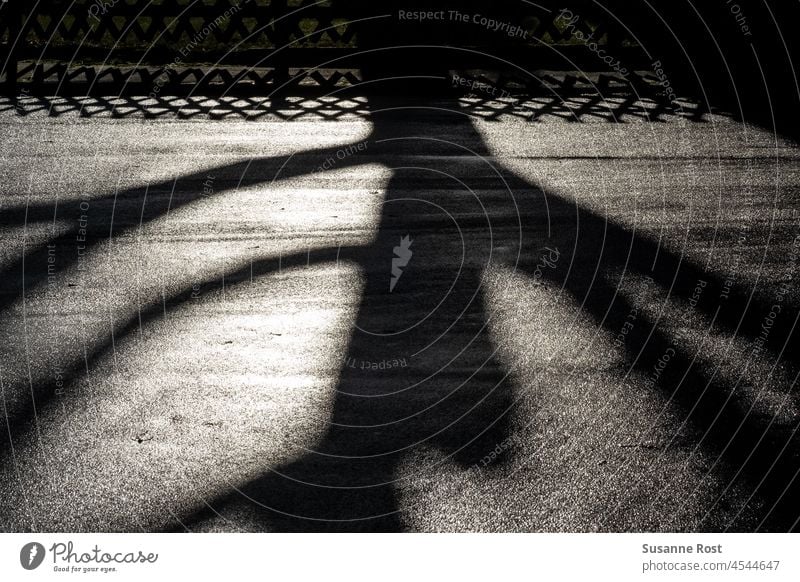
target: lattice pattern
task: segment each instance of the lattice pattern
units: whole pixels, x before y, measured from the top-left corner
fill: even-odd
[[[311,87],[318,92],[326,93],[344,87],[357,85],[362,81],[358,71],[329,69],[319,70],[291,69],[284,71],[273,69],[253,69],[249,68],[196,66],[177,69],[164,67],[130,67],[68,66],[64,63],[42,63],[26,62],[21,64],[18,75],[21,83],[35,90],[50,87],[61,87],[63,93],[82,94],[151,94],[157,86],[159,94],[192,94],[255,93],[267,94],[287,83],[287,72],[293,88]]]
[[[238,119],[252,121],[262,119],[301,120],[331,120],[355,118],[369,119],[372,114],[368,97],[330,97],[314,98],[294,97],[276,100],[265,97],[231,97],[215,98],[206,96],[186,97],[175,96],[153,99],[144,96],[107,98],[103,97],[31,97],[15,100],[0,98],[0,114],[12,114],[20,116],[43,115],[54,117],[77,115],[84,117],[144,118],[181,118]],[[651,97],[611,96],[603,98],[593,94],[559,95],[511,97],[499,100],[465,97],[458,100],[459,109],[473,116],[489,120],[500,120],[510,118],[534,121],[544,118],[558,118],[568,122],[617,122],[621,120],[652,120],[680,116],[689,121],[702,122],[708,112],[695,101],[681,101],[682,111]],[[442,105],[453,106],[454,101],[450,100]],[[432,106],[440,105],[433,101]]]
[[[33,13],[30,6],[19,7],[26,21],[24,37],[29,45],[39,47],[89,46],[94,47],[182,48],[187,43],[195,42],[194,50],[234,46],[266,48],[281,47],[290,42],[293,47],[345,48],[358,46],[357,25],[348,24],[352,19],[368,16],[380,16],[392,8],[381,9],[380,5],[368,10],[351,2],[315,2],[311,0],[154,0],[144,3],[132,0],[51,0],[45,9],[38,5]],[[527,42],[563,43],[572,41],[572,30],[579,30],[601,43],[620,44],[625,40],[615,22],[592,2],[581,0],[571,3],[578,6],[573,13],[580,17],[569,30],[556,9],[548,14],[532,7],[529,13],[509,13],[507,17],[528,31]],[[460,34],[460,40],[469,45],[469,39],[481,38],[473,26],[444,26]],[[0,34],[9,27],[0,11]],[[384,21],[377,19],[375,26],[382,27]],[[503,35],[497,34],[495,40],[502,43]]]
[[[55,83],[91,87],[100,82],[108,86],[146,89],[162,77],[161,90],[184,92],[190,87],[199,90],[210,87],[239,85],[261,90],[291,81],[331,89],[360,81],[355,73],[346,69],[357,68],[357,61],[341,61],[341,71],[316,71],[313,66],[335,58],[356,54],[360,48],[403,42],[406,29],[390,16],[398,0],[371,4],[363,0],[203,0],[53,0],[34,9],[22,0],[14,0],[0,11],[0,38],[5,38],[5,46],[18,31],[21,39],[12,60],[28,61],[18,68],[12,61],[13,79],[40,85]],[[508,21],[522,27],[528,33],[524,38],[480,31],[473,25],[452,25],[431,29],[423,40],[439,44],[483,49],[489,54],[504,48],[533,69],[541,57],[547,68],[558,67],[560,61],[577,63],[572,57],[565,59],[561,53],[573,49],[571,56],[583,57],[588,67],[603,68],[596,58],[592,59],[576,37],[576,30],[604,46],[629,47],[634,44],[622,33],[616,21],[591,0],[573,0],[571,9],[579,18],[568,25],[558,9],[546,10],[521,2],[516,9],[501,13]],[[492,13],[486,3],[474,2],[475,12]],[[363,18],[373,18],[367,23],[353,23]],[[559,52],[554,52],[548,45],[559,45]],[[137,63],[139,67],[125,67],[123,63]],[[468,12],[469,0],[459,9]],[[203,63],[217,63],[217,67],[207,67]],[[268,71],[242,70],[249,67]],[[467,66],[463,61],[453,67]],[[466,52],[461,60],[471,58]]]
[[[145,3],[128,0],[106,1],[107,8],[99,8],[104,3],[91,0],[54,0],[48,8],[29,14],[23,36],[29,46],[56,48],[71,47],[162,49],[180,50],[190,46],[192,51],[201,54],[222,48],[276,48],[292,42],[295,46],[346,47],[353,44],[353,30],[344,25],[346,18],[337,18],[332,3],[320,4],[305,0],[288,5],[285,1],[271,2],[267,0],[216,0],[212,2],[181,0],[155,0]],[[314,8],[302,9],[310,4]]]

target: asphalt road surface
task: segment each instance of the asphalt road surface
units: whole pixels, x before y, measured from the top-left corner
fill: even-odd
[[[548,100],[509,104],[471,100],[405,101],[370,99],[286,102],[269,108],[257,102],[196,100],[178,112],[144,100],[26,100],[0,103],[0,373],[4,420],[0,428],[0,529],[7,531],[658,531],[785,530],[797,527],[800,405],[796,388],[797,257],[800,252],[800,149],[790,140],[723,115],[665,114],[626,100],[605,104],[587,98],[554,108]]]

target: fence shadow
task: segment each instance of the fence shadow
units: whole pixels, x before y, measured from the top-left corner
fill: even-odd
[[[371,96],[349,86],[324,93],[312,91],[278,97],[258,96],[215,96],[201,95],[148,97],[144,96],[61,96],[30,95],[0,98],[0,114],[14,114],[20,117],[36,116],[93,118],[182,119],[236,120],[255,121],[265,119],[331,121],[355,117],[369,119],[374,108],[371,103],[376,97],[386,101],[385,93]],[[440,77],[429,102],[441,101],[446,105],[457,99],[460,109],[476,118],[489,120],[514,119],[533,121],[540,119],[555,118],[570,122],[604,121],[614,123],[636,120],[656,122],[678,116],[689,121],[703,123],[709,110],[698,101],[689,99],[673,102],[649,88],[638,91],[607,86],[613,78],[602,75],[586,78],[573,74],[559,75],[545,74],[537,78],[541,85],[538,91],[527,90],[514,92],[500,90],[492,79],[478,74],[467,79],[476,84],[476,91],[462,90],[453,85],[453,78]],[[404,97],[398,96],[395,101],[402,104]],[[713,111],[720,115],[729,115],[722,111]]]

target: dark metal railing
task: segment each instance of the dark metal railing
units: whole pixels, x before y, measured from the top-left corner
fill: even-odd
[[[737,85],[748,86],[759,81],[762,67],[770,74],[784,77],[789,70],[784,43],[795,44],[794,35],[776,35],[774,23],[794,23],[797,10],[778,0],[738,0],[736,16],[724,2],[693,3],[677,0],[536,0],[380,0],[9,0],[0,2],[0,82],[9,93],[23,86],[33,91],[75,93],[106,91],[149,92],[156,88],[163,94],[241,89],[267,94],[282,86],[314,86],[324,90],[399,73],[474,69],[503,71],[525,84],[525,70],[602,71],[622,77],[634,70],[654,72],[661,62],[675,84],[685,74],[691,83],[730,82],[729,63],[736,62]],[[441,13],[442,18],[401,18],[401,12],[413,15],[417,12]]]
[[[54,0],[47,2],[8,0],[0,11],[0,35],[4,85],[13,92],[19,83],[37,89],[57,87],[62,91],[98,90],[99,85],[114,91],[125,88],[139,92],[157,87],[161,93],[182,92],[188,85],[198,90],[248,85],[253,91],[268,91],[290,82],[311,84],[324,88],[361,81],[363,70],[393,72],[402,62],[449,68],[530,68],[612,70],[608,63],[586,47],[592,41],[628,68],[642,63],[642,52],[609,11],[594,1],[571,0],[569,13],[517,1],[492,6],[484,2],[396,2],[277,0],[159,0],[144,2],[125,0]],[[421,11],[438,12],[445,18],[422,21],[400,15]],[[409,44],[428,47],[411,51]]]

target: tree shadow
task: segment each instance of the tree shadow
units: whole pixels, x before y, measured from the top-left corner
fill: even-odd
[[[404,528],[395,496],[398,464],[412,447],[436,447],[464,468],[472,466],[509,438],[514,394],[489,332],[482,290],[487,267],[503,263],[574,298],[601,328],[617,333],[635,306],[604,275],[621,271],[650,277],[679,303],[693,301],[698,279],[707,284],[694,309],[713,319],[721,331],[754,340],[759,337],[772,302],[729,284],[708,270],[606,218],[532,184],[504,168],[487,164],[491,152],[457,100],[447,100],[432,110],[424,101],[410,97],[385,103],[373,97],[368,105],[374,128],[366,155],[355,145],[307,151],[287,159],[267,158],[215,169],[214,174],[239,176],[238,185],[258,183],[265,174],[281,179],[309,174],[337,152],[351,148],[354,153],[336,162],[339,169],[378,160],[392,169],[375,241],[364,247],[322,250],[314,261],[349,260],[360,266],[366,287],[341,371],[329,430],[313,452],[209,502],[220,513],[243,502],[255,529],[286,531],[396,531]],[[795,478],[799,467],[793,433],[743,409],[735,393],[710,370],[696,364],[690,350],[642,315],[624,345],[628,365],[646,374],[671,349],[673,362],[656,381],[702,438],[699,444],[721,456],[720,469],[733,480],[745,480],[770,510],[762,527],[779,530],[791,529],[798,514]],[[177,180],[117,193],[94,204],[89,244],[99,243],[120,227],[109,208],[122,203],[139,210],[140,221],[147,222],[198,199],[200,195],[147,201],[147,191],[174,192]],[[47,279],[45,246],[5,270],[1,309],[6,310],[20,297],[20,281],[30,287]],[[796,366],[795,306],[788,307],[763,344],[766,351]],[[116,342],[165,310],[189,299],[190,289],[146,310],[144,317],[117,325]],[[53,218],[49,207],[10,209],[5,221]],[[32,421],[34,400],[9,412],[16,431]],[[537,268],[548,246],[571,258],[543,271]],[[41,407],[53,394],[54,385],[37,385],[34,398]],[[180,521],[189,528],[211,516],[206,510]],[[228,285],[245,280],[249,271],[227,273]],[[206,172],[180,177],[182,182],[201,183]],[[430,121],[447,127],[446,135],[432,135]],[[305,255],[284,259],[284,264],[309,264]],[[84,364],[78,361],[67,377],[79,378]],[[58,262],[64,270],[78,258],[65,255]],[[111,341],[96,346],[95,358],[111,348]],[[269,265],[258,263],[256,275],[271,273]],[[71,231],[61,241],[75,241]],[[63,211],[79,213],[78,205]]]

